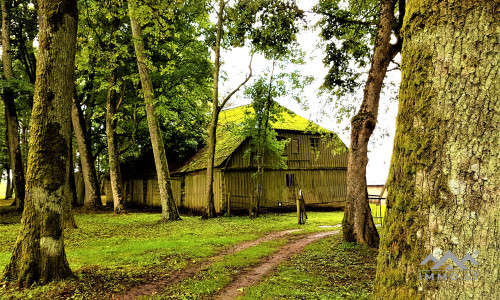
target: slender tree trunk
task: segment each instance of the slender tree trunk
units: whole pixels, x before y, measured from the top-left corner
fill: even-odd
[[[146,58],[141,28],[136,19],[134,13],[134,4],[129,1],[129,11],[136,55],[138,68],[141,80],[142,88],[144,95],[148,125],[151,139],[157,174],[162,208],[162,221],[168,221],[179,220],[180,216],[177,208],[173,194],[167,160],[164,145],[155,110],[154,101],[154,92],[152,83],[149,72],[146,65]]]
[[[24,206],[25,188],[25,180],[20,143],[19,140],[19,124],[14,99],[14,92],[9,88],[4,86],[2,98],[5,104],[5,114],[8,142],[9,154],[13,176],[14,188],[16,200],[16,206],[18,211],[22,211]],[[10,80],[13,78],[12,67],[12,56],[10,42],[10,2],[7,0],[1,0],[2,20],[2,53],[3,67],[5,80]]]
[[[13,187],[11,179],[11,173],[10,175],[11,170],[10,167],[6,167],[5,172],[6,170],[6,186],[5,199],[11,199],[13,194]]]
[[[117,102],[117,97],[115,88],[116,82],[116,68],[110,76],[108,83],[107,103],[106,126],[106,134],[108,146],[109,167],[110,173],[110,181],[113,199],[115,213],[124,213],[125,211],[123,193],[123,186],[121,174],[117,144],[117,139],[115,131],[117,122],[115,118]]]
[[[217,25],[216,42],[214,50],[215,54],[215,61],[213,75],[214,84],[212,102],[212,116],[208,133],[208,144],[206,180],[206,209],[203,215],[203,218],[216,218],[216,213],[214,199],[213,183],[214,179],[213,171],[214,166],[216,142],[217,136],[216,136],[219,113],[222,108],[219,104],[219,84],[220,62],[220,52],[222,33],[222,28],[223,16],[225,4],[224,0],[220,0],[219,4],[218,21]]]
[[[388,65],[395,54],[391,49],[390,39],[394,20],[394,11],[397,0],[383,0],[381,6],[380,21],[370,70],[364,91],[364,95],[360,110],[351,122],[352,128],[348,162],[347,181],[347,199],[343,222],[343,237],[345,241],[362,243],[372,247],[378,247],[379,241],[379,236],[372,217],[367,195],[366,168],[368,162],[367,151],[369,139],[376,125],[379,105],[380,93]]]
[[[85,188],[84,209],[93,211],[100,209],[102,205],[97,177],[93,159],[90,141],[87,137],[84,119],[80,104],[77,98],[74,96],[72,108],[72,122],[80,156],[80,159],[82,167],[82,172]]]
[[[388,186],[387,212],[380,247],[374,293],[374,299],[500,299],[500,277],[498,272],[500,259],[500,172],[500,129],[500,82],[499,1],[440,1],[436,0],[423,2],[413,0],[407,2],[403,32],[405,41],[402,52],[402,75],[396,133]],[[478,270],[480,276],[476,279],[474,275],[460,269],[458,280],[425,279],[425,274],[437,276],[420,270],[429,270],[434,263],[419,265],[430,253],[438,260],[449,250],[461,260],[469,253],[480,265],[465,264],[468,268]]]
[[[77,227],[72,210],[72,204],[76,202],[76,188],[74,174],[73,148],[72,145],[72,137],[70,137],[69,147],[68,154],[68,168],[69,170],[68,175],[68,179],[66,182],[63,193],[62,218],[62,227],[65,229],[76,229]]]
[[[30,286],[33,282],[46,283],[52,280],[72,276],[64,249],[62,221],[63,202],[65,201],[64,192],[69,176],[69,144],[71,140],[71,121],[69,113],[71,109],[71,99],[73,87],[76,34],[78,15],[76,1],[62,0],[38,0],[39,33],[38,37],[39,45],[37,56],[37,69],[29,147],[25,208],[21,222],[21,228],[10,261],[5,270],[4,279],[15,282],[20,286]]]

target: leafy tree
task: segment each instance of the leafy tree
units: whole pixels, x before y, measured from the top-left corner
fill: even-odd
[[[129,2],[129,10],[131,25],[134,41],[135,50],[139,72],[140,74],[146,109],[147,118],[151,139],[158,179],[158,183],[160,192],[160,199],[162,206],[162,221],[171,221],[181,219],[173,195],[165,149],[156,114],[154,102],[155,96],[150,73],[147,67],[147,59],[145,53],[145,48],[142,34],[142,30],[135,16],[136,8],[134,3]]]
[[[5,270],[4,277],[10,281],[14,281],[20,286],[29,286],[35,282],[46,283],[52,280],[72,276],[65,254],[64,248],[62,222],[63,202],[68,199],[65,189],[72,167],[69,162],[71,136],[70,121],[71,97],[73,88],[75,48],[78,15],[76,1],[63,1],[39,0],[38,11],[40,18],[39,46],[37,56],[37,74],[32,121],[30,130],[31,134],[27,176],[25,207],[21,223],[21,229],[12,254],[11,259]]]
[[[331,68],[325,80],[324,86],[330,89],[339,96],[354,92],[358,86],[356,82],[360,74],[350,67],[350,63],[355,62],[360,67],[364,67],[371,60],[370,70],[365,85],[362,103],[359,112],[351,119],[351,139],[349,151],[347,179],[347,199],[343,223],[343,236],[345,241],[364,243],[372,247],[378,247],[379,236],[374,224],[368,201],[366,182],[366,166],[368,161],[367,152],[368,143],[377,121],[379,101],[384,78],[390,63],[400,50],[402,43],[399,33],[404,11],[405,0],[399,1],[399,22],[396,21],[396,8],[397,0],[365,1],[348,1],[346,10],[341,8],[343,2],[336,0],[322,0],[316,8],[317,12],[323,14],[324,18],[319,24],[323,26],[322,36],[327,42],[327,55],[324,60]],[[396,35],[398,41],[394,44],[390,43],[392,34]],[[369,49],[373,42],[373,54]],[[377,29],[371,26],[377,23]]]
[[[111,140],[105,138],[104,126],[111,70],[116,70],[116,83],[110,92],[117,97],[114,106],[116,110],[112,118],[115,128],[109,131],[115,134],[117,162],[127,167],[136,166],[153,153],[146,118],[146,112],[140,91],[142,86],[136,66],[128,9],[125,2],[113,1],[105,5],[90,1],[80,1],[82,15],[80,24],[77,63],[78,70],[77,89],[85,120],[91,140],[93,156],[97,158],[100,170],[105,172],[111,168],[108,160],[109,150],[106,145]],[[147,64],[152,84],[154,88],[156,112],[160,130],[168,158],[185,158],[198,149],[205,133],[206,123],[207,101],[211,83],[210,75],[212,66],[206,45],[199,39],[200,31],[204,28],[208,15],[199,1],[178,1],[174,3],[162,3],[142,0],[137,6],[139,12],[137,16],[143,34],[144,44],[148,47],[146,52]]]
[[[10,1],[2,0],[0,4],[2,12],[2,56],[4,77],[6,81],[3,85],[2,99],[4,103],[7,138],[10,165],[13,175],[14,188],[16,196],[16,206],[18,211],[22,211],[24,207],[25,187],[25,180],[23,163],[20,144],[19,131],[19,125],[15,103],[15,95],[11,82],[13,79],[11,40],[10,27],[11,29],[11,18],[10,11],[11,5]]]
[[[260,77],[249,87],[245,89],[245,95],[252,100],[251,104],[253,109],[245,118],[243,129],[243,135],[250,138],[250,146],[244,156],[252,158],[253,164],[257,169],[253,176],[256,189],[257,199],[255,216],[259,216],[260,205],[264,192],[264,175],[265,169],[274,169],[287,168],[286,159],[282,154],[288,141],[284,140],[278,141],[276,132],[271,125],[280,119],[282,113],[284,108],[277,103],[276,99],[286,97],[294,98],[298,103],[304,100],[301,98],[304,87],[311,82],[314,78],[301,76],[298,71],[289,71],[291,64],[304,64],[304,60],[295,57],[303,54],[296,51],[290,51],[285,55],[281,56],[281,61],[273,61],[272,67],[265,75]]]
[[[408,1],[403,29],[404,46],[402,50],[401,67],[402,75],[396,133],[388,186],[387,212],[381,240],[373,299],[500,299],[497,274],[500,249],[494,245],[500,237],[499,172],[498,141],[500,137],[499,93],[500,51],[498,44],[498,2],[490,1]],[[424,271],[432,268],[433,264],[419,265],[430,253],[439,259],[449,250],[471,268],[481,275],[476,279],[473,271],[461,270],[458,280],[425,280],[424,274],[438,276]],[[480,264],[472,265],[465,261],[468,254]]]
[[[303,13],[297,6],[295,0],[282,0],[278,1],[264,0],[239,0],[231,8],[226,1],[220,0],[218,4],[216,32],[213,47],[215,55],[215,66],[213,74],[214,81],[212,104],[212,115],[208,135],[207,175],[207,186],[206,209],[202,218],[211,218],[216,217],[213,188],[213,169],[216,140],[216,133],[219,113],[235,93],[248,82],[252,75],[251,62],[249,68],[249,73],[243,82],[225,97],[219,97],[219,77],[221,61],[221,48],[240,47],[249,41],[253,52],[258,52],[264,54],[266,58],[272,59],[276,56],[284,55],[295,41],[298,30],[297,21],[303,17]]]

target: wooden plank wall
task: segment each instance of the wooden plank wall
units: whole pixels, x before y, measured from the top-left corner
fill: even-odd
[[[318,135],[300,133],[283,131],[284,132],[279,132],[278,136],[288,139],[298,141],[298,153],[294,153],[291,141],[285,149],[283,155],[287,156],[289,169],[294,169],[298,168],[302,169],[309,168],[336,168],[347,167],[347,152],[337,154],[333,153],[334,147],[331,143],[331,138],[329,137],[325,140]],[[247,139],[232,155],[226,167],[227,169],[234,168],[247,168],[250,164],[249,159],[244,157],[245,150],[249,148],[249,143]],[[312,150],[310,138],[320,138],[320,143],[319,154]]]
[[[198,171],[200,172],[195,172],[185,175],[185,181],[184,190],[185,194],[183,200],[183,207],[196,210],[201,210],[205,209],[206,205],[206,171]],[[214,172],[214,199],[216,211],[220,212],[222,203],[221,199],[222,197],[221,172],[218,168]]]
[[[294,191],[297,198],[300,188],[303,192],[306,204],[314,204],[338,202],[345,201],[346,193],[346,169],[331,170],[280,170],[266,171],[264,176],[264,198],[260,205],[263,207],[276,207],[280,205],[295,205],[295,200],[293,197]],[[226,171],[224,184],[225,188],[224,200],[230,194],[231,209],[249,209],[250,198],[255,189],[253,181],[251,177],[252,171]],[[286,178],[287,174],[293,174],[297,182],[295,187],[287,187]],[[254,195],[254,204],[256,199]]]

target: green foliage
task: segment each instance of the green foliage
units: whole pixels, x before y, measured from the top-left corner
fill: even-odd
[[[359,69],[367,66],[371,59],[371,50],[375,41],[379,10],[379,0],[373,0],[353,1],[331,0],[320,0],[318,4],[315,6],[314,11],[322,15],[322,19],[318,22],[317,26],[321,28],[321,36],[326,45],[326,55],[323,61],[330,69],[325,79],[323,87],[333,91],[339,96],[355,92],[360,85],[358,81],[361,74]]]
[[[276,169],[287,169],[286,157],[281,156],[288,141],[286,140],[278,141],[276,132],[272,126],[272,123],[277,121],[280,115],[283,111],[283,107],[277,104],[273,99],[283,92],[284,87],[281,85],[272,85],[272,79],[267,83],[266,77],[261,77],[255,81],[253,85],[246,89],[245,94],[252,99],[251,105],[253,109],[253,113],[247,112],[243,127],[243,132],[244,136],[250,137],[250,146],[244,156],[253,158],[255,165],[259,166],[259,171],[263,168],[264,156],[268,156],[266,167]]]
[[[285,55],[292,46],[296,44],[296,35],[299,31],[297,24],[297,20],[303,20],[304,16],[304,12],[297,7],[296,1],[292,0],[239,0],[234,6],[227,9],[227,17],[229,20],[227,42],[233,46],[241,46],[245,44],[245,40],[249,40],[254,50],[263,53],[267,59]]]
[[[157,113],[167,153],[176,159],[188,157],[198,149],[204,138],[207,119],[207,102],[211,94],[211,79],[212,65],[207,46],[200,39],[203,26],[206,26],[208,17],[203,1],[180,0],[172,2],[154,1],[142,1],[137,5],[136,16],[143,29],[143,34],[147,49],[147,65],[150,71],[155,89]],[[104,127],[106,111],[105,103],[109,77],[114,69],[118,74],[115,88],[120,98],[119,112],[116,114],[118,143],[122,161],[134,164],[139,158],[151,155],[151,146],[145,111],[130,30],[127,3],[120,0],[109,1],[104,3],[92,1],[80,0],[80,14],[77,62],[77,92],[85,109],[86,118],[90,123],[94,154],[101,154],[101,167],[107,168],[106,152],[100,152],[106,145]]]

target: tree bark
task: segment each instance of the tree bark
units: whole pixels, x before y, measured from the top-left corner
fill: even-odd
[[[160,198],[162,206],[162,221],[168,221],[179,220],[180,216],[177,208],[173,194],[167,160],[164,145],[155,110],[154,99],[154,91],[149,71],[146,65],[146,58],[144,45],[141,28],[134,14],[134,4],[129,0],[129,10],[131,25],[138,68],[141,80],[143,94],[145,102],[148,126],[151,139],[157,174],[160,194]]]
[[[102,206],[102,204],[96,172],[92,155],[91,145],[87,135],[85,122],[79,101],[76,97],[73,98],[72,113],[72,122],[80,156],[80,159],[82,168],[82,172],[85,188],[84,209],[92,211],[99,210]]]
[[[29,286],[35,282],[46,283],[52,280],[66,278],[72,275],[64,250],[62,219],[64,192],[70,172],[69,156],[69,144],[71,140],[70,120],[71,100],[74,77],[74,66],[77,22],[78,18],[77,2],[68,0],[38,0],[39,28],[37,62],[37,69],[29,147],[25,207],[21,223],[21,228],[10,261],[5,270],[4,276],[6,280],[14,281],[20,286]]]
[[[380,93],[387,68],[394,55],[390,50],[390,44],[396,0],[384,0],[381,4],[381,10],[379,26],[371,65],[364,91],[363,101],[359,111],[351,122],[351,138],[348,161],[346,206],[342,225],[343,231],[343,237],[345,241],[362,243],[372,247],[378,247],[379,241],[379,236],[372,217],[367,194],[366,172],[368,145],[369,139],[376,125],[379,105]]]
[[[22,211],[24,206],[25,190],[25,180],[19,136],[19,124],[14,99],[14,93],[10,87],[4,87],[2,96],[5,106],[5,114],[7,133],[9,155],[13,177],[14,189],[16,201],[16,206],[18,211]],[[0,2],[2,13],[2,56],[4,75],[6,81],[13,79],[12,66],[12,57],[10,41],[10,3],[6,0],[1,0]]]
[[[437,1],[412,1],[407,2],[403,32],[405,41],[402,52],[402,77],[396,135],[388,185],[387,213],[381,240],[374,293],[374,299],[500,299],[500,278],[498,274],[500,229],[500,147],[500,96],[500,49],[498,29],[500,25],[498,1]],[[439,260],[449,250],[461,260],[469,253],[480,265],[465,265],[480,272],[477,280],[473,274],[467,281],[464,270],[458,280],[427,280],[419,278],[420,270],[430,270],[432,264],[419,265],[430,253]]]
[[[114,212],[118,214],[125,212],[123,193],[123,186],[121,173],[119,159],[117,138],[115,132],[117,121],[115,118],[117,107],[117,97],[115,88],[116,82],[116,68],[111,74],[108,82],[106,124],[106,133],[108,148],[109,167],[110,175],[110,181],[114,206]]]

